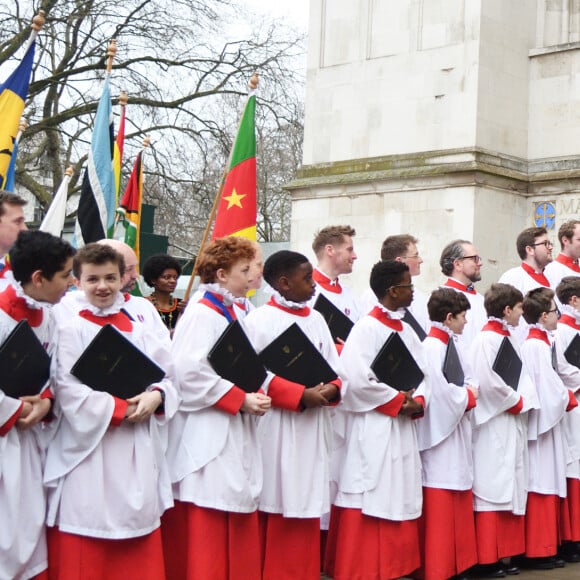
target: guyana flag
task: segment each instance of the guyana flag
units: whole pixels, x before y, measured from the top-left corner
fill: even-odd
[[[117,208],[117,226],[114,238],[122,240],[133,249],[137,257],[137,264],[139,264],[140,256],[140,229],[142,206],[143,183],[142,150],[137,155],[128,184]],[[139,281],[131,293],[136,296],[143,296]],[[124,233],[118,231],[124,229]]]
[[[257,190],[256,177],[256,156],[255,113],[256,99],[255,95],[250,93],[240,124],[229,162],[228,171],[225,180],[213,230],[212,239],[225,236],[237,236],[256,241]]]

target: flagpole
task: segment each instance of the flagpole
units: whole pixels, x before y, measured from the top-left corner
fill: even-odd
[[[200,243],[199,250],[196,256],[190,279],[183,298],[184,302],[188,300],[197,271],[199,257],[203,248],[206,244],[209,233],[214,220],[225,183],[226,177],[228,173],[233,147],[232,147],[222,175],[219,188],[214,199],[210,214]],[[256,90],[259,83],[259,77],[258,73],[254,73],[248,82],[249,96]],[[237,133],[239,129],[243,118],[243,114],[239,120]]]
[[[40,10],[34,17],[31,25],[32,31],[30,35],[27,43],[25,52],[27,52],[36,39],[39,32],[42,28],[45,23],[45,10]]]

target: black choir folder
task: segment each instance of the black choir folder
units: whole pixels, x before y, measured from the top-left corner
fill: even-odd
[[[218,375],[230,381],[248,393],[257,391],[266,378],[267,373],[258,356],[238,321],[234,320],[229,324],[208,353],[208,360]]]
[[[517,390],[522,367],[522,362],[507,336],[503,339],[492,367],[493,371],[497,373],[511,389]]]
[[[14,328],[0,347],[0,387],[6,395],[16,398],[38,394],[49,378],[51,359],[35,334],[26,321],[22,320]]]
[[[165,371],[161,368],[125,337],[112,325],[108,324],[103,326],[72,367],[71,373],[83,383],[96,391],[103,391],[122,399],[129,399],[143,392],[149,385],[159,382],[165,375]]]
[[[450,337],[446,351],[443,366],[443,373],[447,382],[459,386],[463,386],[465,377],[458,353],[452,337]]]
[[[329,300],[322,294],[320,293],[317,298],[313,308],[322,314],[330,331],[332,337],[335,342],[338,337],[339,339],[346,340],[354,324],[349,317],[342,312]]]
[[[322,383],[329,383],[337,378],[337,374],[330,366],[322,355],[295,322],[260,353],[259,357],[265,367],[278,376],[310,388]]]
[[[424,375],[410,352],[397,332],[393,332],[386,341],[379,351],[371,365],[371,368],[379,380],[396,389],[402,391],[408,391],[417,387],[424,380]]]
[[[579,368],[580,368],[580,337],[577,333],[574,338],[570,343],[564,353],[566,360],[571,364]]]

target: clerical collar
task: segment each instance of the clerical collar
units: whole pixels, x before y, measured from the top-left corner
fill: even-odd
[[[333,280],[327,275],[323,272],[317,267],[313,269],[312,277],[315,282],[323,288],[328,291],[335,293],[341,293],[342,289],[338,277]]]

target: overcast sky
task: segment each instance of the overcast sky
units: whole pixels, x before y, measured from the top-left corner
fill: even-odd
[[[294,21],[294,24],[302,27],[306,30],[308,22],[309,0],[293,0],[289,1],[281,0],[244,0],[249,7],[257,12],[269,13],[274,16],[287,18]]]

